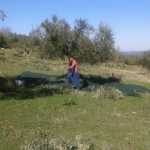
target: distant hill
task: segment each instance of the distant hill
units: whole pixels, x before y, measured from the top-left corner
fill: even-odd
[[[147,53],[148,52],[149,54],[150,50],[147,50],[143,51],[123,51],[120,53],[126,56],[133,56],[140,57],[144,55],[144,53]]]

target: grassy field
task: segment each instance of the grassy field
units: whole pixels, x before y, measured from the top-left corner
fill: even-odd
[[[99,88],[92,91],[80,90],[81,91],[73,90],[67,90],[61,93],[57,93],[52,96],[45,95],[38,97],[19,99],[14,98],[16,97],[10,97],[0,100],[0,150],[17,150],[21,149],[28,150],[33,149],[40,150],[40,148],[45,150],[48,149],[43,143],[52,143],[54,145],[65,145],[73,145],[72,147],[67,146],[69,150],[73,150],[77,147],[73,146],[77,145],[78,149],[87,150],[150,150],[150,144],[150,80],[148,71],[138,66],[129,66],[121,64],[110,64],[98,64],[94,65],[82,64],[80,68],[81,73],[85,75],[101,76],[103,77],[116,76],[121,78],[121,83],[112,84],[107,83],[104,85],[99,85]],[[0,77],[14,77],[25,71],[29,71],[51,75],[61,75],[66,73],[67,65],[67,61],[55,60],[43,60],[32,57],[18,57],[18,54],[12,50],[6,50],[8,51],[4,57],[6,60],[0,63]]]

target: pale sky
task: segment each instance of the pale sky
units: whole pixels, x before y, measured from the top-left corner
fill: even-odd
[[[45,19],[50,17],[55,14],[60,17],[65,19],[72,25],[74,24],[74,20],[78,18],[83,18],[88,20],[94,27],[98,27],[101,22],[105,22],[111,27],[114,32],[116,44],[117,47],[120,47],[121,50],[145,50],[150,49],[150,0],[0,0],[0,9],[6,12],[8,18],[4,22],[0,22],[0,27],[9,27],[13,32],[22,33],[28,34],[31,30],[39,25]]]

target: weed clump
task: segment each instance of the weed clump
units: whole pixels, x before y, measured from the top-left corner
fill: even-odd
[[[69,98],[65,100],[63,105],[68,106],[70,106],[77,105],[76,101],[71,98]]]
[[[94,92],[93,93],[93,97],[97,99],[101,98],[108,99],[118,100],[124,98],[124,94],[119,90],[115,88],[112,87],[102,86],[99,88]]]

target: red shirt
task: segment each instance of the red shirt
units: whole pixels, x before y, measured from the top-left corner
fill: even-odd
[[[69,65],[68,63],[69,67],[69,71],[74,72],[78,72],[79,70],[78,64],[76,60],[72,58],[70,59],[69,60]]]

